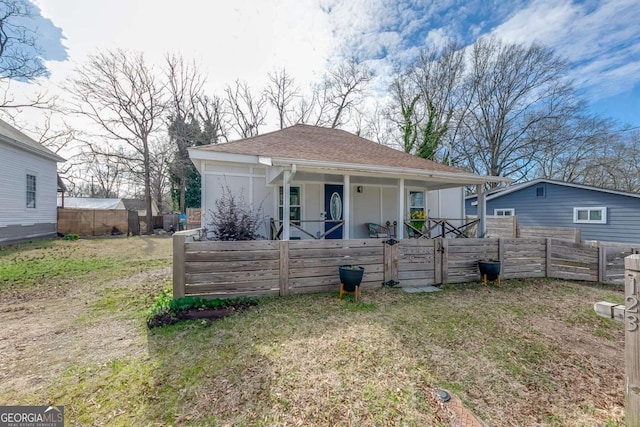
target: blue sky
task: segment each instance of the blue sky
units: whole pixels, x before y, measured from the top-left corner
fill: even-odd
[[[39,29],[51,73],[50,86],[62,82],[77,64],[81,64],[89,54],[102,49],[118,47],[144,51],[147,59],[160,65],[165,52],[180,52],[187,58],[194,58],[208,75],[210,90],[218,92],[237,78],[247,81],[257,89],[264,86],[268,72],[285,66],[301,86],[318,79],[338,57],[355,57],[368,63],[376,74],[375,86],[381,95],[393,70],[411,60],[422,47],[438,46],[452,39],[466,46],[482,35],[494,35],[508,41],[523,43],[537,42],[552,47],[571,63],[570,76],[595,113],[640,127],[640,0],[571,1],[567,0],[500,1],[490,0],[455,1],[381,0],[183,0],[178,3],[172,0],[33,0],[45,19],[40,22]]]

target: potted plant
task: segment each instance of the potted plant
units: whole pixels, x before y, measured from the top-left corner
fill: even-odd
[[[364,272],[364,267],[357,265],[339,265],[339,273],[340,281],[343,287],[343,290],[349,292],[354,292],[361,284]]]
[[[410,212],[410,222],[411,226],[418,230],[422,230],[424,226],[426,219],[426,214],[424,210],[415,210]]]
[[[478,260],[478,266],[480,273],[481,279],[486,286],[487,281],[494,281],[497,279],[499,284],[500,273],[501,271],[501,262],[498,260],[489,259],[491,260]]]

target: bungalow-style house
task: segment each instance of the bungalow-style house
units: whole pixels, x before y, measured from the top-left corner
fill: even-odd
[[[640,194],[605,189],[578,184],[542,179],[532,181],[498,189],[485,193],[487,215],[515,215],[519,226],[573,227],[580,229],[582,240],[594,240],[606,242],[621,242],[640,243]],[[477,195],[471,195],[466,198],[466,214],[475,215],[477,211]]]
[[[228,143],[189,148],[189,155],[201,175],[202,223],[205,228],[215,207],[215,202],[227,191],[239,196],[256,211],[260,207],[265,221],[261,234],[267,237],[284,239],[336,239],[366,238],[370,236],[369,223],[380,224],[397,223],[391,234],[400,239],[406,237],[408,229],[405,225],[412,213],[422,212],[432,218],[447,218],[464,221],[464,186],[472,185],[483,186],[488,182],[509,182],[506,178],[476,175],[463,170],[414,156],[368,140],[342,130],[306,125],[296,125],[277,131]]]
[[[65,160],[23,133],[0,119],[0,186],[0,245],[22,240],[55,236],[57,219],[56,200],[58,188],[57,163]]]

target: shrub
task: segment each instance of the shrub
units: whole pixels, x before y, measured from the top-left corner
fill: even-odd
[[[228,186],[222,186],[222,196],[216,200],[215,209],[209,212],[211,219],[206,228],[208,240],[231,241],[254,240],[264,238],[257,232],[261,222],[261,207],[255,212],[245,203],[242,192],[237,196],[233,194]]]
[[[63,240],[73,241],[76,240],[77,240],[81,237],[77,234],[69,233],[71,234],[68,234],[64,235]]]

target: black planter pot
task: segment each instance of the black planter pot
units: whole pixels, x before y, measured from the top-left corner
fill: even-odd
[[[478,261],[478,265],[480,273],[481,279],[489,281],[495,281],[499,277],[501,269],[501,265],[500,261]]]
[[[340,280],[343,285],[344,291],[353,292],[361,283],[363,277],[364,271],[364,267],[360,266],[344,265],[339,266],[339,272]]]

